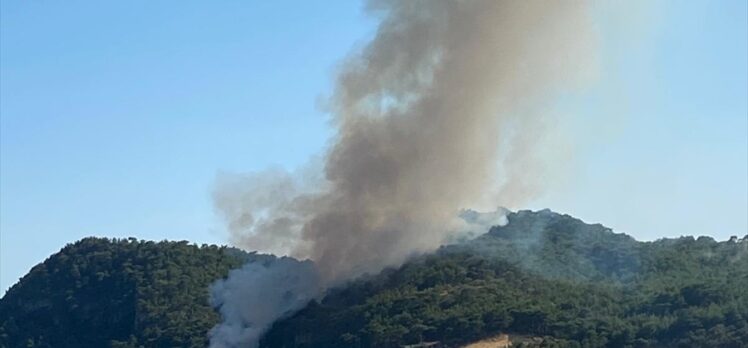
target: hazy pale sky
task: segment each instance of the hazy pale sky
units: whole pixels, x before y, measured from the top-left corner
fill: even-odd
[[[318,102],[330,89],[337,62],[371,36],[377,22],[363,13],[361,4],[354,1],[326,2],[325,8],[305,1],[246,2],[148,1],[111,2],[2,0],[0,42],[0,290],[5,291],[33,266],[68,243],[89,235],[225,243],[223,227],[214,213],[210,195],[218,171],[245,172],[275,166],[292,170],[323,151],[332,132]],[[748,7],[745,0],[644,2],[634,5],[596,3],[594,14],[601,38],[599,78],[589,86],[550,104],[572,154],[544,195],[527,205],[529,209],[549,208],[593,222],[599,222],[643,240],[682,235],[709,235],[719,239],[748,234]]]

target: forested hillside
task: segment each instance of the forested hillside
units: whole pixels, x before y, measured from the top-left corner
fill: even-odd
[[[68,246],[35,267],[0,299],[0,347],[205,347],[207,343],[207,331],[218,322],[218,316],[208,304],[208,285],[255,255],[224,247],[191,245],[187,242],[162,242],[138,241],[133,239],[117,240],[87,238]]]
[[[401,267],[366,276],[329,292],[327,296],[273,326],[262,342],[262,347],[397,347],[431,341],[449,347],[502,333],[537,337],[534,345],[566,347],[746,347],[748,336],[748,239],[717,242],[709,237],[668,239],[652,242],[640,242],[599,225],[590,225],[571,217],[547,211],[534,212],[524,211],[510,214],[507,226],[497,227],[471,241],[444,247],[432,254],[417,257]],[[88,238],[69,245],[34,268],[0,299],[0,347],[206,347],[208,332],[220,319],[208,303],[208,285],[247,261],[261,262],[273,256],[252,254],[225,247],[192,245],[187,242],[155,242]]]
[[[438,342],[450,347],[503,332],[543,337],[542,346],[581,347],[747,347],[748,337],[748,240],[719,243],[708,237],[671,239],[648,243],[638,242],[623,234],[615,234],[601,225],[589,225],[571,217],[546,211],[536,212],[524,211],[509,215],[509,223],[465,244],[444,247],[435,254],[418,258],[399,268],[356,281],[331,293],[319,303],[313,303],[294,316],[276,324],[263,341],[264,347],[395,347],[422,342]]]

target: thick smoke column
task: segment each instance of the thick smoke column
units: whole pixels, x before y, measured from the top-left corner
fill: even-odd
[[[337,133],[324,159],[323,178],[310,179],[303,173],[296,175],[276,172],[222,178],[215,193],[217,207],[227,219],[234,242],[245,248],[286,253],[297,258],[314,260],[322,286],[330,286],[361,274],[400,264],[412,254],[431,250],[450,238],[450,232],[460,228],[455,222],[461,208],[483,206],[488,202],[517,205],[537,189],[534,156],[543,125],[542,108],[537,105],[559,87],[578,83],[592,65],[590,45],[593,39],[585,3],[569,2],[474,0],[470,1],[383,1],[369,2],[368,9],[382,19],[374,40],[343,63],[329,106]],[[227,282],[251,282],[254,287],[272,286],[243,273],[234,273]],[[255,325],[249,307],[240,309],[249,312],[239,324],[224,314],[224,321],[214,332],[221,332],[221,325]],[[214,346],[226,339],[213,335]],[[235,304],[223,298],[223,309]]]

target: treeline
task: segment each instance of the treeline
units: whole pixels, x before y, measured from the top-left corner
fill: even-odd
[[[399,268],[368,275],[329,292],[326,297],[274,325],[261,342],[262,347],[398,347],[426,342],[437,342],[445,348],[504,333],[536,338],[529,345],[552,347],[748,347],[748,238],[719,243],[708,237],[668,239],[643,243],[605,228],[548,211],[511,213],[508,226],[496,227],[476,239],[415,258]],[[69,245],[35,267],[0,299],[0,347],[206,347],[209,330],[220,320],[218,314],[208,305],[208,285],[248,261],[261,262],[273,256],[246,253],[232,248],[176,242],[154,242],[125,239],[88,238]]]
[[[351,283],[330,293],[321,303],[312,303],[301,312],[275,325],[262,342],[263,347],[399,347],[404,345],[438,341],[442,345],[453,346],[495,335],[500,332],[542,337],[542,346],[573,347],[746,347],[748,339],[748,240],[718,243],[710,238],[684,238],[642,243],[598,225],[588,225],[570,217],[544,211],[512,214],[508,226],[493,228],[491,232],[467,244],[442,248],[438,253],[419,258],[397,269]]]
[[[111,239],[87,238],[68,246],[35,267],[6,293],[0,301],[0,347],[207,347],[207,333],[219,320],[218,314],[208,305],[208,286],[217,279],[226,276],[230,269],[238,267],[252,255],[233,249],[208,245],[197,246],[185,242],[155,242],[130,239]]]

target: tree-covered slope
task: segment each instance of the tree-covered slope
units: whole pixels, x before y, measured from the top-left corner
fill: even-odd
[[[546,209],[538,212],[525,211],[509,214],[507,218],[508,222],[505,226],[495,226],[487,233],[473,240],[468,243],[472,250],[488,257],[496,257],[511,263],[516,263],[524,269],[532,271],[548,278],[578,280],[607,280],[617,282],[625,281],[638,274],[641,269],[641,247],[643,243],[638,242],[628,235],[617,233],[599,224],[587,224],[580,220],[567,215],[558,214]]]
[[[261,342],[264,347],[394,347],[435,341],[448,348],[501,333],[538,337],[537,344],[548,346],[599,347],[748,347],[748,240],[717,242],[709,237],[665,239],[654,242],[638,242],[628,236],[551,211],[510,213],[508,223],[470,241],[445,247],[432,254],[416,257],[403,266],[360,278],[330,291],[325,298],[276,323]],[[206,347],[208,331],[220,320],[208,303],[209,285],[246,261],[262,262],[273,256],[248,254],[235,249],[178,242],[154,242],[87,238],[64,248],[34,268],[0,299],[0,347]]]
[[[435,341],[452,346],[504,332],[545,337],[542,344],[548,346],[591,347],[746,347],[748,341],[748,241],[718,242],[706,237],[696,239],[689,237],[642,243],[598,225],[588,225],[579,220],[547,211],[525,212],[510,214],[508,226],[494,228],[487,234],[467,243],[443,248],[437,254],[420,257],[399,268],[353,282],[330,293],[319,303],[313,303],[294,316],[275,324],[262,343],[266,347],[391,347]]]
[[[87,238],[68,246],[36,266],[0,299],[0,347],[206,347],[207,332],[220,320],[208,303],[208,286],[217,279],[225,276],[230,269],[240,266],[251,254],[216,246],[198,246],[183,242],[146,242],[133,239],[117,240]]]

